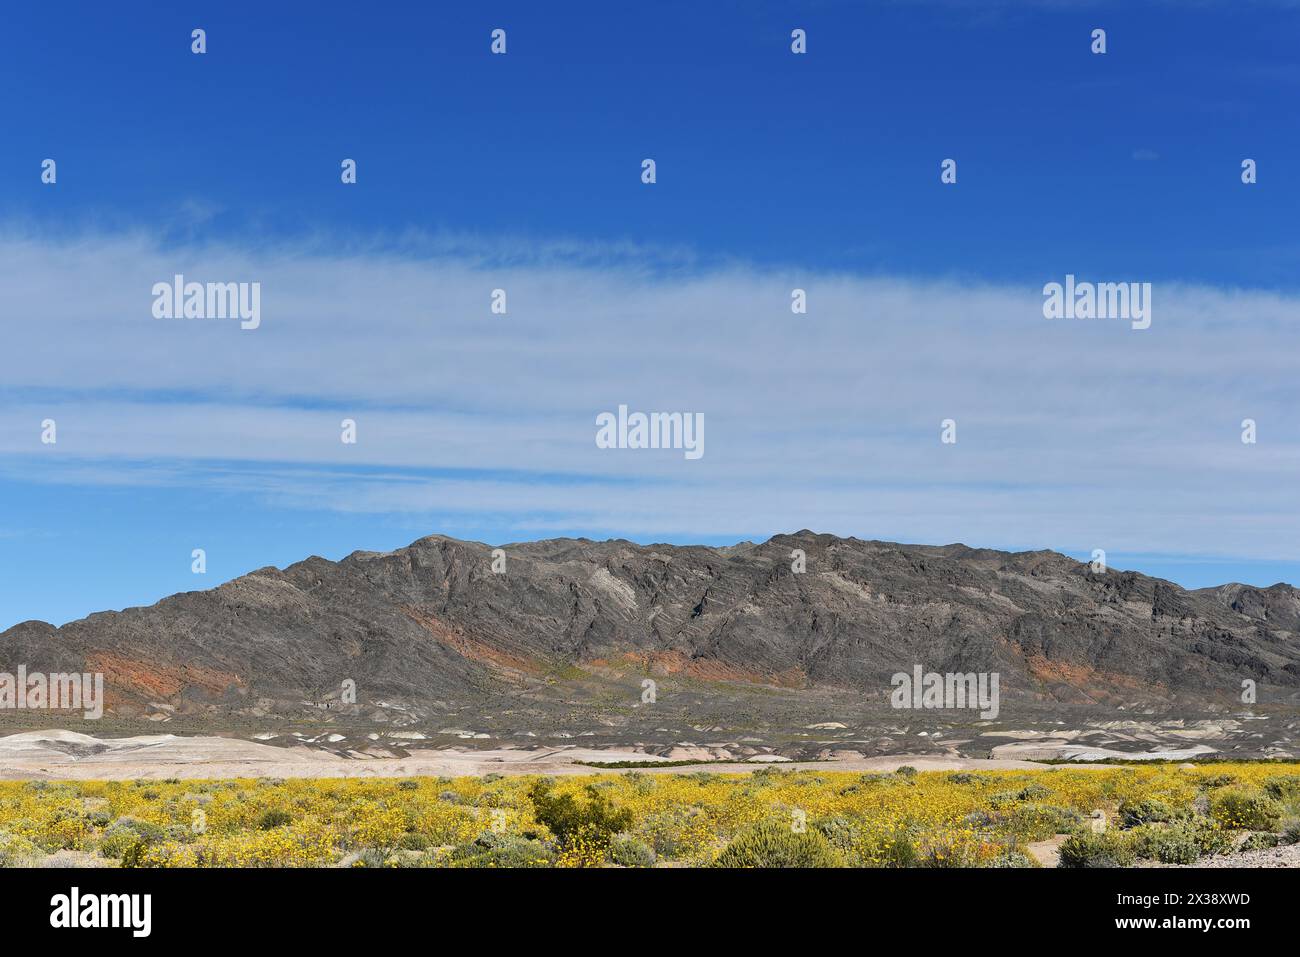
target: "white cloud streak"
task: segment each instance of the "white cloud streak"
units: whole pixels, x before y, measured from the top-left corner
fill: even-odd
[[[1300,431],[1294,420],[1299,379],[1300,299],[1267,292],[1155,284],[1152,328],[1140,332],[1117,320],[1047,321],[1041,315],[1041,286],[1073,269],[1008,288],[949,281],[767,271],[744,266],[651,270],[632,253],[603,263],[587,248],[580,257],[514,250],[488,257],[445,250],[423,255],[286,246],[248,251],[217,246],[165,248],[140,235],[88,235],[72,241],[13,235],[0,239],[1,336],[0,471],[40,482],[211,485],[293,508],[506,516],[515,527],[629,535],[761,535],[805,526],[868,538],[1300,559]],[[705,413],[705,458],[686,462],[680,452],[599,450],[594,443],[596,414],[622,403],[643,410]],[[243,332],[235,321],[152,319],[150,287],[178,272],[195,281],[262,283],[262,328]],[[489,294],[498,286],[508,293],[509,315],[490,315]],[[39,445],[39,422],[58,421],[58,446]],[[940,420],[958,420],[958,445],[940,445]],[[339,421],[357,419],[359,444],[339,443]],[[790,314],[793,287],[808,290],[809,315]],[[1259,444],[1241,444],[1240,421],[1259,422]],[[1142,281],[1142,276],[1080,276],[1097,281]]]

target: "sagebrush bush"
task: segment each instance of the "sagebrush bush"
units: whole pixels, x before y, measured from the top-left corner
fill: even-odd
[[[929,868],[960,868],[977,866],[982,862],[977,847],[968,842],[943,835],[935,835],[920,841],[917,851],[917,865]]]
[[[983,866],[995,868],[1032,868],[1040,866],[1038,862],[1020,850],[1014,849],[1006,849]]]
[[[551,866],[555,860],[555,851],[545,843],[516,835],[485,832],[472,842],[458,846],[451,852],[450,861],[453,866],[473,868],[518,868]]]
[[[638,837],[650,846],[659,858],[677,858],[692,849],[694,845],[707,835],[711,835],[711,829],[703,812],[694,806],[668,808],[648,814],[636,825],[635,832]]]
[[[812,827],[826,839],[828,843],[847,866],[862,866],[863,836],[860,825],[851,819],[841,816],[822,818],[812,823]]]
[[[625,867],[653,867],[656,862],[656,856],[652,848],[643,842],[628,834],[619,834],[614,836],[609,847],[609,857],[612,863]]]
[[[1157,798],[1148,798],[1136,801],[1123,801],[1119,807],[1121,826],[1125,828],[1133,828],[1143,824],[1158,822],[1168,822],[1175,819],[1178,815],[1174,808],[1164,801]]]
[[[963,824],[974,829],[992,829],[1009,819],[1009,815],[1005,815],[997,811],[978,809],[965,815],[962,819]]]
[[[167,837],[164,829],[157,824],[129,817],[121,817],[115,821],[105,830],[99,844],[99,851],[102,856],[113,858],[121,858],[137,845],[148,846],[162,842]]]
[[[1155,860],[1168,864],[1192,864],[1201,857],[1201,851],[1192,834],[1180,828],[1167,827],[1157,823],[1137,825],[1131,833],[1133,849],[1139,858]]]
[[[845,867],[912,867],[918,865],[920,856],[912,837],[904,829],[882,834],[864,830],[860,822],[843,816],[835,816],[818,819],[812,825],[827,841]]]
[[[381,868],[388,865],[390,855],[385,849],[371,848],[365,848],[359,854],[353,866],[365,868]]]
[[[1232,832],[1224,829],[1211,819],[1205,818],[1199,818],[1181,825],[1189,830],[1202,855],[1223,854],[1231,852],[1234,847],[1235,839]]]
[[[716,861],[716,866],[732,868],[824,868],[841,866],[841,861],[823,835],[814,828],[795,833],[786,822],[764,822],[752,826],[741,832],[728,846]]]
[[[1262,785],[1265,792],[1272,798],[1283,801],[1300,797],[1300,775],[1293,774],[1275,776],[1265,779]]]
[[[1044,840],[1061,833],[1069,833],[1082,823],[1083,817],[1079,812],[1071,808],[1038,803],[1025,803],[1013,807],[1004,816],[1000,823],[1004,823],[1011,834],[1025,841]]]
[[[1133,863],[1136,856],[1129,838],[1121,832],[1109,831],[1098,834],[1082,831],[1072,835],[1061,845],[1059,862],[1061,867],[1085,868],[1126,867]]]
[[[1278,826],[1283,812],[1283,806],[1261,789],[1245,787],[1229,787],[1218,791],[1211,797],[1210,814],[1223,828],[1272,831]]]
[[[32,842],[20,836],[0,832],[0,868],[27,867],[44,856],[42,851]]]
[[[1212,790],[1233,785],[1237,783],[1238,779],[1235,775],[1227,773],[1220,773],[1201,777],[1197,782],[1198,788],[1202,790]]]
[[[292,823],[292,817],[287,811],[280,809],[271,809],[262,814],[257,823],[258,830],[270,830],[279,827],[286,826]]]
[[[1240,845],[1239,850],[1245,851],[1265,849],[1277,847],[1281,843],[1279,835],[1265,832],[1257,832],[1252,834]]]

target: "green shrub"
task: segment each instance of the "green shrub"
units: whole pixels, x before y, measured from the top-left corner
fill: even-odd
[[[367,868],[382,868],[387,866],[390,858],[390,853],[384,849],[369,847],[362,850],[353,866]]]
[[[879,866],[894,868],[908,868],[920,865],[920,854],[911,833],[900,829],[890,834],[877,838],[875,844],[864,848],[861,857]]]
[[[1264,849],[1277,847],[1280,842],[1279,835],[1265,832],[1257,832],[1252,834],[1240,845],[1239,850],[1246,851]]]
[[[534,807],[534,818],[548,828],[562,846],[570,845],[580,833],[584,841],[599,847],[608,847],[614,834],[627,830],[633,822],[632,810],[626,808],[614,809],[598,789],[589,785],[585,788],[587,800],[585,804],[577,801],[572,794],[556,795],[549,784],[539,781],[529,789],[529,797]]]
[[[1014,807],[1006,814],[1003,822],[1010,833],[1024,841],[1044,840],[1061,833],[1070,833],[1083,822],[1082,814],[1072,808],[1036,803],[1026,803]]]
[[[431,843],[430,839],[426,835],[415,833],[406,833],[401,836],[398,841],[398,847],[404,850],[422,851],[427,849]]]
[[[1275,799],[1283,801],[1300,796],[1300,775],[1294,774],[1289,774],[1270,777],[1264,780],[1262,787],[1269,796]]]
[[[1204,818],[1184,818],[1171,823],[1151,823],[1139,825],[1129,833],[1136,856],[1171,864],[1188,864],[1208,855],[1226,854],[1233,850],[1235,843],[1232,832],[1225,830],[1212,820]]]
[[[1199,789],[1207,791],[1229,786],[1237,783],[1237,779],[1234,775],[1226,773],[1218,773],[1220,774],[1208,775],[1201,778],[1196,782]]]
[[[1052,793],[1051,789],[1041,784],[1033,783],[1025,787],[1018,792],[1017,799],[1022,802],[1038,802],[1050,797]]]
[[[838,816],[819,819],[812,824],[813,829],[823,836],[845,865],[850,866],[865,866],[863,855],[863,834],[860,826],[849,818]]]
[[[1300,818],[1290,818],[1281,822],[1280,829],[1280,843],[1289,845],[1300,843]]]
[[[415,780],[406,779],[398,782],[397,787],[400,790],[406,791],[417,790],[419,787],[419,782]]]
[[[542,842],[511,834],[497,834],[489,831],[481,834],[472,842],[458,846],[452,851],[450,860],[453,866],[472,868],[507,868],[548,867],[554,862],[555,854],[552,848]]]
[[[919,773],[915,767],[904,765],[906,766],[900,766],[894,773],[899,776],[909,778],[914,777]]]
[[[1122,828],[1133,828],[1143,824],[1157,822],[1170,822],[1180,815],[1165,801],[1155,798],[1147,798],[1139,801],[1125,801],[1118,807]]]
[[[623,773],[623,782],[638,793],[643,794],[649,793],[653,791],[655,786],[653,776],[639,770],[630,770]]]
[[[708,786],[721,778],[717,773],[705,771],[696,771],[685,775],[685,780],[690,780],[702,787]]]
[[[813,828],[800,833],[792,831],[788,824],[779,822],[762,822],[741,832],[717,859],[716,866],[731,868],[827,868],[841,866],[841,861],[823,835]]]
[[[1221,828],[1214,821],[1203,818],[1186,818],[1168,824],[1152,823],[1138,826],[1130,832],[1134,849],[1139,857],[1174,864],[1191,863],[1204,856],[1227,853],[1233,850],[1235,843],[1232,833]]]
[[[1134,850],[1128,837],[1121,833],[1109,831],[1098,834],[1087,831],[1080,831],[1067,838],[1060,847],[1060,867],[1089,868],[1128,867],[1136,860]]]
[[[1202,856],[1224,854],[1232,852],[1235,842],[1232,832],[1224,829],[1211,819],[1199,818],[1181,825],[1188,829],[1192,835]]]
[[[120,817],[104,831],[99,843],[99,851],[102,856],[121,859],[136,845],[141,845],[145,848],[161,842],[166,839],[166,832],[159,825],[129,817]]]
[[[183,824],[175,823],[164,826],[164,839],[169,842],[186,843],[193,843],[197,836],[191,827]]]
[[[676,806],[644,816],[635,829],[636,835],[651,847],[659,858],[674,859],[689,849],[689,838],[695,830],[695,822],[704,812],[696,806]]]
[[[612,839],[609,849],[609,858],[613,863],[623,867],[653,867],[656,862],[656,857],[653,849],[643,842],[628,834],[618,834]]]
[[[962,818],[962,824],[974,829],[992,829],[1009,821],[1001,812],[978,809],[969,813]]]
[[[988,862],[984,866],[995,868],[1033,868],[1039,866],[1038,862],[1020,850],[1014,849],[1007,849]]]
[[[270,830],[279,827],[288,825],[292,823],[292,817],[288,812],[281,809],[269,809],[259,819],[257,823],[258,830]]]
[[[0,832],[0,868],[28,867],[44,856],[43,852],[32,842],[21,836]]]
[[[445,866],[441,857],[436,853],[427,851],[423,853],[409,852],[392,856],[386,862],[385,866],[389,868],[402,869],[424,869],[437,868]]]
[[[1167,827],[1160,824],[1140,824],[1131,832],[1132,846],[1137,856],[1144,859],[1156,860],[1168,864],[1192,864],[1201,857],[1201,851],[1193,835],[1186,829],[1175,827]]]
[[[974,855],[974,849],[969,843],[953,841],[942,837],[933,837],[921,840],[917,855],[919,866],[930,868],[954,868],[975,866],[979,863]]]
[[[1210,816],[1223,827],[1231,829],[1260,830],[1272,831],[1278,826],[1283,810],[1281,804],[1259,789],[1244,787],[1231,787],[1220,790],[1211,797]]]

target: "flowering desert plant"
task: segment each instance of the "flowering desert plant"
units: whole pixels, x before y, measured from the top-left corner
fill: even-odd
[[[382,778],[131,782],[0,782],[0,866],[31,866],[55,852],[72,853],[97,866],[207,867],[211,866],[346,867],[362,859],[384,867],[708,866],[722,859],[760,860],[757,833],[772,835],[771,848],[791,848],[774,834],[799,818],[829,846],[837,863],[850,867],[1019,866],[1034,842],[1077,831],[1096,809],[1125,826],[1135,855],[1156,860],[1183,860],[1232,851],[1243,831],[1278,835],[1281,842],[1295,841],[1300,810],[1288,782],[1295,765],[1263,761],[1184,768],[1167,765],[894,774],[776,769],[754,774],[599,774],[545,778],[530,776],[386,779]],[[1080,859],[1129,860],[1108,840],[1077,843]],[[799,854],[818,841],[795,838]]]

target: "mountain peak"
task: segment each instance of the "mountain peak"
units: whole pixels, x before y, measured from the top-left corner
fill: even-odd
[[[506,558],[494,566],[492,546],[432,534],[391,552],[356,551],[336,563],[315,555],[281,570],[269,565],[213,589],[173,596],[150,607],[100,613],[62,627],[27,621],[0,634],[0,669],[103,671],[112,710],[139,715],[157,703],[198,714],[213,710],[284,713],[285,703],[315,700],[350,679],[371,699],[418,711],[433,700],[450,707],[507,694],[545,708],[564,695],[597,695],[600,682],[621,682],[637,671],[696,681],[695,687],[761,687],[878,697],[889,689],[890,676],[919,664],[936,671],[999,672],[1004,696],[1075,703],[1231,700],[1247,678],[1292,694],[1300,685],[1300,602],[1289,584],[1260,589],[1234,585],[1192,591],[1132,572],[1091,573],[1088,565],[1053,551],[1004,552],[956,543],[939,547],[865,541],[804,530],[718,548],[561,538],[501,546]],[[581,686],[557,691],[556,675],[567,675]],[[786,547],[805,551],[801,571]]]

